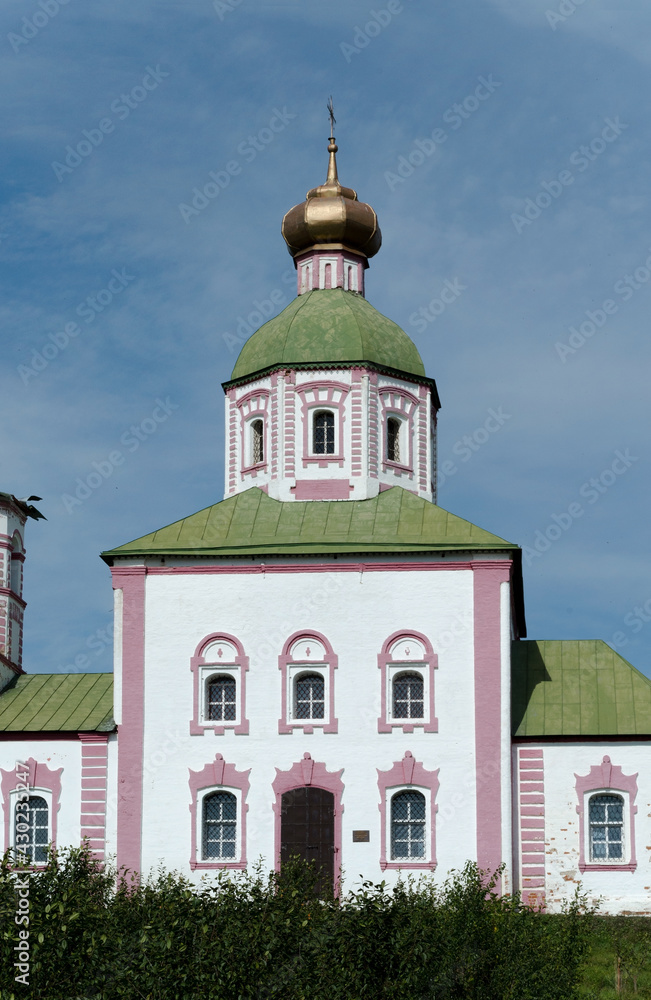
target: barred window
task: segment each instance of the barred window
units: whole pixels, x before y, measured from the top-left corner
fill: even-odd
[[[425,826],[426,806],[424,794],[413,791],[403,791],[393,796],[391,803],[391,855],[393,860],[408,859],[425,859]]]
[[[203,842],[202,855],[204,860],[234,860],[236,856],[237,802],[235,795],[226,792],[216,792],[206,796],[203,801]]]
[[[234,721],[236,717],[236,682],[234,678],[228,675],[214,675],[207,681],[207,695],[208,719],[212,721]]]
[[[17,852],[26,856],[32,864],[47,862],[48,830],[48,804],[41,796],[30,796],[27,802],[17,802],[15,812],[15,834],[14,843]]]
[[[252,464],[258,464],[264,462],[264,427],[262,419],[256,419],[251,423],[252,447]]]
[[[387,458],[389,461],[400,462],[400,422],[397,418],[389,417],[387,423]]]
[[[295,679],[294,700],[295,705],[294,712],[296,719],[321,720],[325,718],[325,683],[322,675],[314,673],[300,675]]]
[[[623,810],[624,802],[622,796],[609,794],[599,794],[591,797],[589,801],[590,847],[590,857],[592,861],[621,861],[623,857]]]
[[[392,687],[392,710],[394,719],[424,719],[424,685],[423,678],[418,672],[402,672],[394,676]]]
[[[330,411],[318,411],[314,414],[313,423],[313,450],[315,454],[334,454],[335,450],[335,421],[334,414]]]

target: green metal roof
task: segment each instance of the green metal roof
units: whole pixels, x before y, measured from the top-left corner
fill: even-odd
[[[113,718],[113,675],[109,673],[75,674],[45,674],[20,675],[0,692],[0,732],[81,731],[109,732],[116,728]]]
[[[211,555],[223,557],[249,555],[299,555],[357,553],[401,553],[455,550],[516,550],[517,546],[399,487],[393,487],[372,499],[357,501],[301,501],[282,502],[271,498],[259,488],[253,488],[217,503],[170,525],[101,554],[108,563],[116,556],[128,557],[152,555]]]
[[[399,326],[381,314],[361,295],[341,289],[313,290],[297,297],[278,315],[265,324],[245,342],[230,379],[238,380],[270,367],[312,364],[368,362],[390,369],[425,377],[424,365],[413,342]]]
[[[514,737],[595,736],[651,736],[651,681],[601,640],[519,640],[512,643],[512,711]]]

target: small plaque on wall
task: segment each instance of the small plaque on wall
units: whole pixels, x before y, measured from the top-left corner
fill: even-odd
[[[367,830],[353,830],[353,842],[370,842],[370,832]]]

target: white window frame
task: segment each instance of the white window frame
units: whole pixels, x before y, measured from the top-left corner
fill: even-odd
[[[313,404],[308,410],[309,430],[310,457],[322,460],[333,460],[339,457],[339,424],[341,415],[339,407],[333,407],[327,403]],[[334,429],[334,446],[332,452],[321,452],[317,453],[315,449],[315,418],[320,413],[327,413],[331,415],[333,419]]]
[[[40,797],[46,802],[48,810],[48,846],[53,843],[53,794],[51,790],[31,786],[28,791],[15,789],[10,792],[9,846],[15,851],[19,850],[21,845],[16,845],[15,837],[16,807],[19,801],[27,801],[33,797]],[[30,867],[43,867],[47,862],[41,861],[37,862],[29,860]]]
[[[297,664],[289,664],[287,668],[287,718],[290,724],[305,726],[321,727],[330,724],[330,687],[329,670],[321,663],[312,663],[308,662]],[[320,676],[324,683],[324,718],[318,719],[298,718],[295,713],[295,685],[301,674],[312,674]]]
[[[241,863],[243,850],[242,837],[242,790],[236,787],[226,786],[216,786],[203,789],[198,792],[196,801],[197,817],[196,828],[197,832],[196,855],[199,865],[209,864],[224,865]],[[203,835],[204,799],[212,794],[221,792],[234,795],[236,799],[236,824],[235,837],[236,853],[234,857],[226,859],[218,858],[203,858]]]
[[[426,725],[430,723],[429,714],[430,702],[429,673],[428,664],[420,660],[413,663],[406,662],[393,664],[387,664],[386,678],[387,688],[387,721],[392,724],[415,725]],[[403,673],[417,673],[423,681],[423,717],[416,719],[409,719],[393,715],[393,684],[396,676]]]
[[[627,791],[617,788],[603,788],[601,789],[590,789],[584,793],[584,857],[590,866],[603,866],[607,868],[629,865],[631,861],[631,833],[628,818],[630,814],[630,797]],[[622,817],[622,858],[592,858],[591,843],[591,828],[589,806],[591,798],[602,795],[618,796],[623,802]]]
[[[417,864],[428,864],[432,862],[431,853],[432,834],[431,821],[431,789],[423,786],[407,785],[400,785],[387,788],[385,810],[387,859],[392,866],[400,865],[407,867]],[[423,795],[425,799],[425,854],[419,858],[392,858],[392,808],[393,798],[402,792],[416,792]]]
[[[267,462],[266,422],[263,413],[254,413],[246,420],[246,433],[245,438],[246,444],[245,469],[259,468],[264,466]],[[262,451],[263,455],[262,460],[255,461],[254,456],[254,425],[258,420],[262,425]]]
[[[240,693],[240,666],[236,664],[223,664],[219,663],[202,665],[200,669],[201,699],[200,725],[208,726],[219,726],[232,727],[240,725],[240,704],[241,700]],[[220,675],[233,678],[236,686],[235,697],[235,718],[231,720],[210,720],[209,714],[208,683],[211,677]]]

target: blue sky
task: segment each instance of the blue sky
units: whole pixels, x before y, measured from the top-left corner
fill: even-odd
[[[648,318],[651,301],[651,214],[649,205],[651,12],[643,1],[609,5],[598,0],[468,0],[288,1],[136,0],[7,0],[0,14],[0,78],[6,105],[1,174],[0,253],[2,260],[2,491],[40,495],[47,521],[29,523],[25,665],[30,671],[110,670],[111,574],[97,554],[216,502],[223,497],[223,390],[237,356],[237,335],[256,311],[278,311],[294,296],[293,265],[280,235],[281,216],[326,176],[327,96],[334,95],[341,179],[377,210],[385,244],[366,275],[368,300],[412,335],[440,391],[440,505],[522,546],[529,636],[537,638],[604,638],[651,676],[651,620]],[[209,182],[218,193],[193,212],[184,209]],[[69,501],[89,475],[95,484],[82,503]],[[439,295],[448,282],[457,292],[443,309]]]

